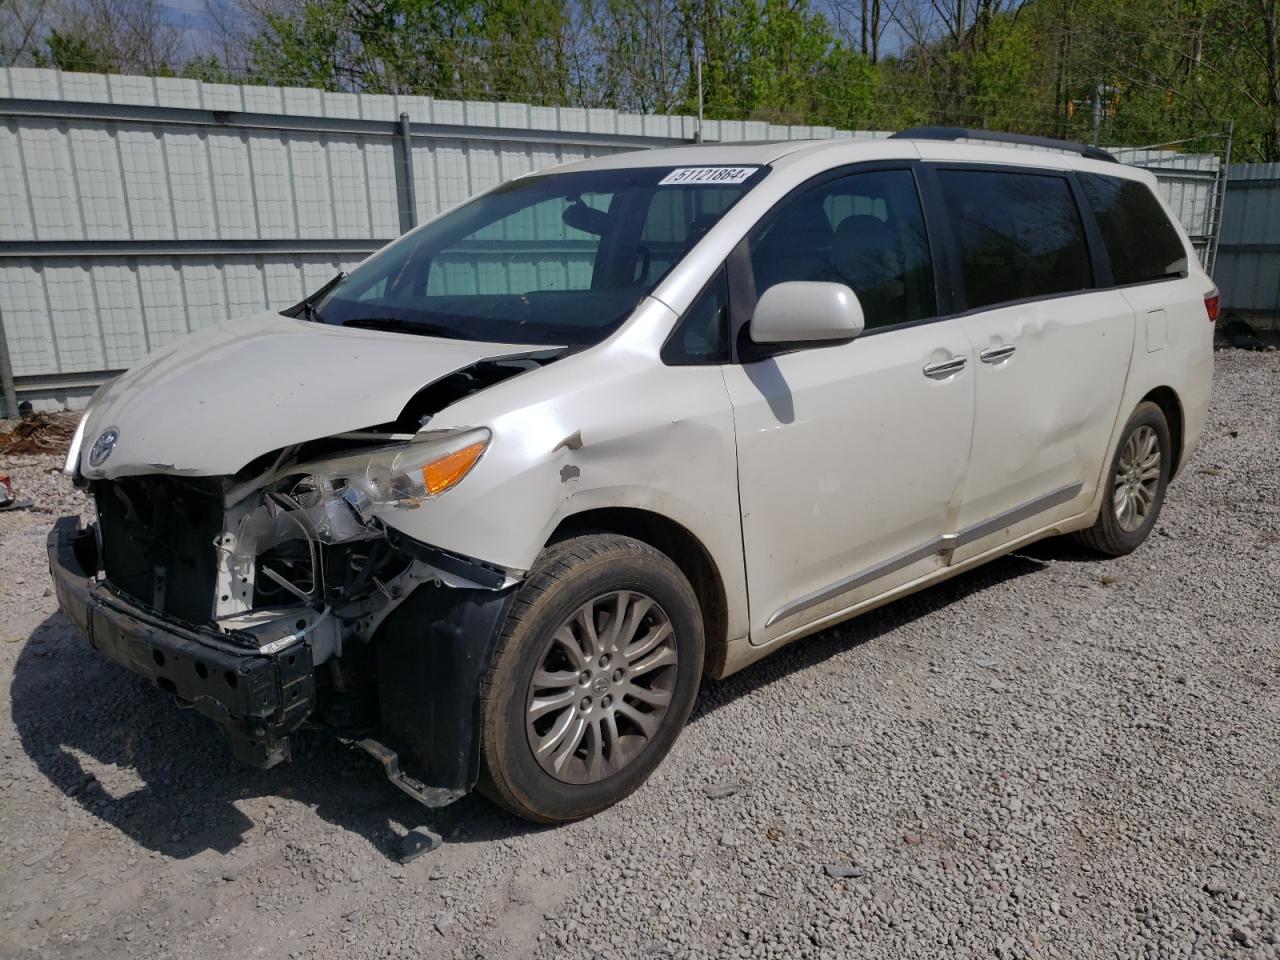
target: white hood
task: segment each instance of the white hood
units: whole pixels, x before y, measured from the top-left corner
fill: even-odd
[[[325,325],[267,313],[203,330],[156,350],[101,391],[93,402],[85,426],[80,467],[92,479],[154,473],[213,476],[234,473],[256,457],[282,447],[395,420],[409,399],[421,388],[477,361],[546,348],[436,338]],[[90,467],[89,456],[95,442],[109,428],[119,432],[113,451],[100,467]]]

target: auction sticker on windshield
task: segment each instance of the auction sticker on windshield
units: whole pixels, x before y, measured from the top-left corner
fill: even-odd
[[[741,184],[751,177],[760,167],[708,167],[678,168],[659,181],[659,185],[686,184],[707,184],[712,185]]]

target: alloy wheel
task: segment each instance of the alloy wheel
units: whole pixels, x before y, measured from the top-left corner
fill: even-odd
[[[1125,531],[1131,533],[1142,527],[1154,506],[1160,483],[1161,455],[1159,440],[1155,430],[1144,423],[1130,435],[1119,458],[1114,479],[1113,506],[1117,523]]]
[[[677,649],[670,619],[654,599],[633,591],[613,591],[586,602],[552,633],[533,673],[526,699],[526,726],[529,745],[542,770],[564,783],[595,783],[621,770],[640,755],[658,732],[672,699],[676,679]]]

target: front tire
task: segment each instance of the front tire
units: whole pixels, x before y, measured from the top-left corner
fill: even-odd
[[[704,641],[697,598],[680,569],[662,553],[632,538],[604,534],[572,538],[547,548],[522,586],[500,635],[482,693],[480,790],[495,802],[523,818],[542,823],[561,823],[586,818],[616,803],[639,787],[668,753],[690,713],[701,677]]]
[[[1171,466],[1171,446],[1169,428],[1163,412],[1155,403],[1145,401],[1139,404],[1123,428],[1120,441],[1105,478],[1106,490],[1098,519],[1091,528],[1076,535],[1086,547],[1106,556],[1120,556],[1130,553],[1146,540],[1160,513],[1167,489]]]

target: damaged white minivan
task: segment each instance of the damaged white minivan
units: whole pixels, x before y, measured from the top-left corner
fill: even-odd
[[[1128,553],[1150,534],[1171,479],[1199,441],[1209,395],[1217,293],[1147,173],[1120,165],[1101,150],[1044,140],[1040,150],[974,142],[1002,136],[924,128],[884,140],[693,146],[596,158],[507,182],[404,236],[292,309],[210,328],[158,350],[95,395],[76,436],[67,469],[92,492],[97,522],[60,519],[48,540],[59,603],[98,649],[221,724],[240,758],[264,768],[289,757],[289,734],[304,723],[326,727],[379,757],[394,782],[426,805],[443,805],[475,788],[532,821],[563,822],[597,813],[638,787],[675,743],[703,677],[724,677],[791,641],[1044,537],[1074,532],[1103,554]]]

